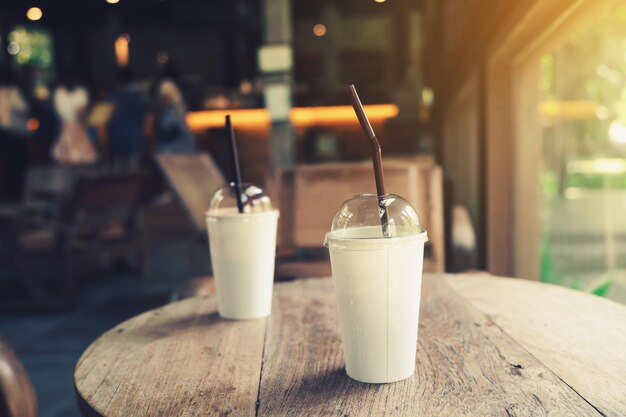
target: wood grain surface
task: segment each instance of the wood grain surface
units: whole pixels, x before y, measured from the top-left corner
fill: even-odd
[[[145,313],[119,325],[103,335],[89,347],[78,362],[75,372],[75,384],[81,410],[87,416],[168,416],[255,415],[266,319],[235,322],[221,319],[217,313],[215,299],[210,297],[196,297]]]
[[[77,398],[85,416],[202,416],[206,415],[259,416],[314,415],[365,416],[369,415],[572,416],[624,415],[626,409],[618,400],[606,405],[586,396],[584,390],[572,387],[571,378],[540,358],[495,318],[482,312],[461,293],[456,293],[442,275],[424,275],[415,376],[399,383],[378,385],[355,382],[345,375],[331,279],[313,279],[276,284],[271,318],[251,321],[229,321],[218,318],[213,297],[198,297],[178,302],[133,318],[101,336],[81,357],[75,372]],[[579,329],[577,321],[563,321],[564,335]],[[565,356],[575,349],[556,343],[553,348]],[[614,351],[606,362],[624,361],[624,353]],[[607,343],[624,339],[608,332],[603,339]],[[525,298],[520,294],[507,307]],[[624,374],[615,383],[624,383]]]
[[[554,285],[536,284],[530,281],[510,278],[463,274],[459,276],[447,276],[449,283],[475,306],[489,317],[504,331],[509,334],[533,355],[606,416],[626,416],[626,308],[612,301]]]
[[[261,379],[259,416],[347,415],[352,416],[423,416],[432,415],[459,416],[515,415],[522,416],[562,414],[572,416],[597,415],[595,410],[513,340],[452,290],[440,279],[429,276],[424,281],[415,376],[406,380],[392,384],[373,385],[354,381],[345,375],[332,288],[330,281],[303,281],[277,291],[275,312],[268,326],[264,364]]]

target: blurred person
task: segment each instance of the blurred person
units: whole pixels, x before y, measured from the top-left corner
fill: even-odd
[[[169,63],[163,69],[161,74],[157,79],[153,87],[154,132],[155,136],[155,147],[156,153],[193,153],[195,149],[195,143],[194,138],[186,122],[186,118],[187,108],[179,86],[179,72],[173,64]]]
[[[118,75],[118,87],[110,98],[114,106],[113,112],[107,124],[108,140],[108,146],[114,170],[130,171],[138,169],[141,154],[145,146],[144,126],[146,109],[144,97],[139,84],[134,81],[130,67],[119,68]]]
[[[0,65],[0,181],[5,184],[0,184],[0,188],[4,188],[10,200],[14,202],[20,201],[28,160],[28,148],[26,140],[28,136],[28,130],[27,126],[29,115],[29,107],[23,95],[18,87],[13,69],[8,62]]]
[[[97,159],[97,152],[87,132],[85,120],[86,112],[89,102],[88,91],[80,85],[73,70],[67,70],[63,75],[59,84],[55,90],[53,100],[55,110],[61,120],[61,132],[57,141],[53,147],[52,154],[54,159],[59,163],[69,165],[94,163]]]
[[[31,158],[30,162],[34,164],[46,164],[52,159],[52,148],[56,142],[61,132],[61,119],[55,110],[54,105],[51,100],[35,100],[30,102],[30,110],[31,118],[35,120],[34,126],[34,130],[31,130],[34,144],[33,149],[31,149]],[[36,153],[33,155],[33,151]]]
[[[263,106],[260,100],[259,90],[254,82],[248,79],[245,79],[240,82],[238,94],[239,107],[244,108],[255,108]]]

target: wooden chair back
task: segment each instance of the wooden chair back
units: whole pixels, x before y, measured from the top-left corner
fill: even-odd
[[[91,177],[81,178],[78,183],[74,201],[78,208],[82,210],[96,210],[105,209],[112,206],[123,205],[133,206],[139,204],[141,196],[142,174],[105,175]]]
[[[206,231],[205,214],[209,206],[214,191],[227,184],[224,176],[208,153],[198,153],[196,154],[168,154],[158,155],[156,159],[169,184],[179,198],[198,232]]]
[[[60,221],[68,225],[74,223],[79,215],[85,213],[89,216],[102,214],[113,209],[123,209],[125,216],[129,218],[135,216],[142,194],[143,175],[137,173],[131,174],[113,174],[81,177],[77,182],[72,193],[64,202],[60,210]]]
[[[274,203],[281,211],[278,240],[280,246],[292,246],[297,248],[322,246],[325,233],[329,230],[334,215],[343,202],[357,194],[368,193],[376,193],[371,161],[352,163],[334,163],[296,166],[277,170],[268,185],[268,189],[272,196]],[[444,246],[442,184],[441,169],[429,160],[422,158],[412,160],[405,158],[399,159],[387,158],[384,162],[385,186],[387,192],[397,194],[408,200],[417,210],[423,227],[428,231],[429,239],[425,269],[429,271],[444,271]]]
[[[23,365],[8,345],[0,339],[0,416],[5,417],[37,417],[37,404],[35,391]]]
[[[139,207],[142,196],[143,175],[138,173],[130,174],[111,174],[92,176],[83,176],[78,179],[73,191],[62,203],[56,220],[65,226],[65,232],[57,234],[57,245],[63,245],[79,241],[89,244],[93,249],[97,249],[103,243],[121,246],[130,242],[139,247],[140,232],[139,217]]]

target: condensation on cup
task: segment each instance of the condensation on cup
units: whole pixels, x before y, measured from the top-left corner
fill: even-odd
[[[326,236],[325,245],[329,248],[346,370],[348,376],[358,381],[370,383],[390,383],[405,379],[414,374],[417,341],[424,244],[427,240],[427,233],[421,228],[417,212],[405,199],[393,194],[386,195],[380,203],[377,196],[365,194],[357,196],[345,202],[334,218],[331,230]],[[383,216],[380,204],[386,208],[387,227],[384,235],[381,224]]]
[[[242,198],[244,205],[244,213],[238,212],[232,186],[219,189],[213,196],[210,207],[206,214],[212,266],[215,279],[219,315],[224,318],[240,320],[260,318],[270,315],[271,311],[275,260],[277,225],[279,214],[278,210],[272,208],[271,201],[260,188],[249,184],[243,184]]]

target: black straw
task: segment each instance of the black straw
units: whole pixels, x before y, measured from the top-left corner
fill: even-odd
[[[226,115],[225,120],[225,126],[228,132],[230,139],[229,139],[233,170],[231,177],[237,204],[238,212],[243,214],[244,210],[244,206],[241,194],[242,190],[242,186],[236,141],[234,131],[231,121],[230,115]]]
[[[382,214],[381,219],[381,224],[383,232],[383,236],[390,237],[387,208],[384,204],[384,199],[385,193],[384,188],[381,147],[363,107],[354,85],[350,84],[348,88],[353,107],[363,131],[368,139],[372,149],[372,157],[374,169],[374,173],[377,193],[379,206]]]

